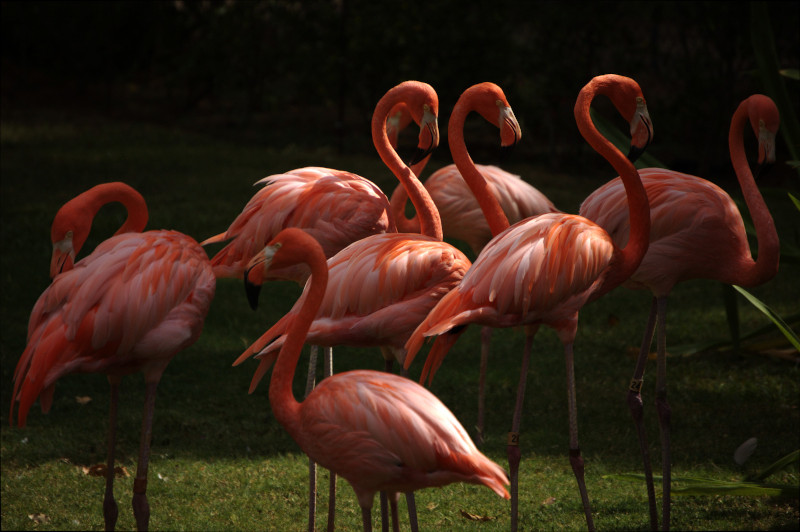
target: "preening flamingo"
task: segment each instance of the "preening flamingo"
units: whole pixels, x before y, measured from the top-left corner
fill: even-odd
[[[388,367],[396,359],[401,365],[405,357],[405,343],[411,333],[444,294],[460,282],[471,263],[459,250],[442,241],[441,223],[429,195],[390,145],[385,126],[387,117],[394,105],[401,101],[406,102],[414,118],[421,125],[421,134],[431,138],[430,150],[438,144],[438,129],[437,125],[438,99],[433,89],[427,84],[412,81],[402,83],[390,90],[377,104],[372,123],[373,142],[383,161],[407,188],[414,204],[421,216],[424,234],[389,233],[371,236],[354,243],[329,259],[330,282],[324,299],[307,336],[308,341],[316,345],[333,346],[340,345],[381,347]],[[275,360],[291,321],[302,305],[303,295],[294,308],[251,345],[235,363],[240,363],[251,355],[260,355],[261,361],[251,386],[251,393]],[[427,155],[423,150],[417,158]]]
[[[141,195],[128,185],[116,182],[98,185],[69,201],[57,213],[52,226],[53,252],[51,273],[59,273],[35,304],[29,321],[27,345],[16,367],[10,419],[12,426],[15,403],[19,400],[18,425],[25,426],[28,411],[38,396],[44,413],[51,408],[56,380],[67,374],[89,372],[106,374],[111,387],[111,398],[104,512],[106,530],[114,529],[118,513],[113,491],[117,407],[120,381],[123,376],[140,371],[144,373],[146,392],[140,451],[132,503],[138,529],[147,530],[150,512],[146,494],[148,465],[156,389],[165,368],[174,355],[194,343],[199,336],[215,290],[215,278],[206,254],[195,240],[179,232],[163,230],[142,232],[147,220],[147,208]],[[128,209],[128,220],[121,230],[130,231],[115,235],[103,242],[89,255],[73,265],[74,259],[89,234],[93,218],[103,204],[119,201]]]
[[[245,280],[260,282],[266,274],[264,270],[273,267],[282,268],[302,261],[310,267],[312,273],[302,300],[302,308],[294,315],[271,376],[269,398],[275,417],[309,457],[347,480],[353,487],[361,507],[364,530],[372,530],[371,509],[376,491],[386,491],[393,494],[457,482],[466,482],[485,485],[503,497],[508,498],[506,475],[502,468],[480,453],[456,418],[435,396],[421,386],[403,377],[384,372],[360,370],[337,374],[322,380],[303,402],[298,403],[292,395],[292,382],[305,337],[326,294],[328,275],[325,257],[318,243],[302,230],[290,228],[281,232],[262,253],[253,259]]]
[[[570,441],[570,461],[577,480],[589,529],[594,529],[589,500],[584,481],[584,468],[578,444],[573,352],[579,310],[588,302],[599,297],[624,281],[638,266],[646,250],[649,231],[649,210],[645,193],[633,164],[596,130],[588,113],[592,100],[598,94],[608,96],[621,114],[630,124],[633,150],[644,149],[652,138],[652,129],[644,98],[637,83],[632,79],[615,75],[594,77],[580,92],[575,107],[575,115],[581,135],[621,174],[630,201],[631,237],[625,248],[618,248],[604,230],[592,222],[579,216],[557,213],[545,214],[519,222],[493,238],[481,253],[458,287],[444,296],[407,342],[406,368],[410,364],[427,336],[441,335],[458,336],[466,325],[473,323],[495,327],[526,326],[526,339],[516,405],[507,449],[510,467],[512,506],[512,531],[518,527],[517,487],[520,456],[519,429],[532,339],[541,324],[554,328],[564,346],[567,371]],[[477,171],[462,171],[495,231],[506,223],[499,205],[493,195],[486,193],[486,183]],[[446,352],[432,349],[423,368],[422,381],[429,374],[431,380]],[[478,111],[485,115],[498,112],[479,100]],[[451,139],[459,134],[451,119],[449,133]]]
[[[743,137],[745,126],[749,122],[758,141],[758,163],[773,163],[775,158],[774,142],[780,120],[777,108],[771,99],[762,95],[753,95],[742,102],[734,113],[729,132],[729,148],[733,166],[755,225],[758,241],[758,259],[752,259],[743,221],[735,203],[721,188],[702,178],[658,168],[638,170],[649,199],[651,214],[650,246],[638,269],[624,285],[630,288],[648,288],[654,296],[650,314],[636,368],[628,393],[628,401],[637,429],[646,472],[652,527],[657,528],[657,513],[646,439],[642,422],[642,399],[640,393],[646,360],[657,321],[657,370],[656,403],[661,431],[663,480],[662,505],[663,509],[662,528],[668,530],[670,519],[670,409],[666,396],[666,299],[676,283],[690,279],[715,279],[726,283],[752,287],[761,284],[776,276],[779,260],[779,241],[772,217],[756,185],[745,155]],[[618,177],[597,190],[583,202],[580,213],[608,231],[617,246],[624,245],[630,231],[627,202],[621,181]]]
[[[461,240],[467,243],[476,257],[493,236],[494,236],[475,196],[462,176],[459,168],[476,167],[488,184],[488,188],[498,201],[507,219],[512,223],[541,214],[559,211],[545,195],[518,176],[493,165],[474,165],[464,144],[463,128],[468,109],[455,107],[452,118],[461,133],[458,142],[450,138],[450,145],[455,146],[454,142],[461,145],[453,153],[455,162],[436,171],[425,181],[424,186],[431,196],[441,216],[444,237]],[[481,335],[481,356],[477,429],[476,438],[479,444],[483,441],[485,380],[491,334],[491,327],[483,327]],[[399,230],[407,232],[419,232],[419,221],[416,216],[410,219],[405,216],[405,207],[408,197],[402,186],[398,186],[392,194],[390,201],[392,212]],[[387,123],[387,132],[391,140],[397,137],[400,130],[411,122],[406,108],[402,106],[395,109]],[[496,123],[499,117],[492,115],[489,120]],[[516,124],[516,119],[508,107],[509,115]],[[422,169],[414,167],[415,174]]]

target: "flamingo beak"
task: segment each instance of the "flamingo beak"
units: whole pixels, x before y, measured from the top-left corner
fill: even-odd
[[[64,239],[53,243],[53,251],[51,256],[50,273],[50,277],[52,278],[61,273],[72,269],[74,265],[74,251],[72,239],[72,232],[69,231]]]
[[[637,107],[633,118],[630,123],[631,144],[628,159],[633,163],[641,156],[652,141],[654,132],[652,122],[650,118],[649,113],[643,99],[637,99]]]
[[[257,310],[259,297],[261,288],[261,285],[250,281],[250,275],[252,271],[252,268],[247,268],[244,273],[245,292],[249,305],[253,310]]]
[[[263,284],[266,272],[268,271],[275,253],[280,246],[278,245],[268,245],[260,252],[253,257],[246,266],[244,274],[245,294],[252,309],[256,310],[258,306],[258,301],[262,283]]]
[[[438,120],[436,116],[427,106],[424,111],[422,119],[420,122],[420,128],[419,143],[412,157],[408,163],[408,167],[416,164],[432,153],[439,143],[439,137]]]

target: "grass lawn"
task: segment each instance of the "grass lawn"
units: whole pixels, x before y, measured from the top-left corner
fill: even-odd
[[[49,283],[50,224],[57,209],[66,201],[97,183],[121,179],[138,189],[149,203],[149,228],[174,228],[201,240],[224,230],[253,193],[252,183],[266,175],[310,164],[352,170],[377,182],[388,193],[395,183],[374,152],[339,158],[331,149],[307,150],[230,142],[166,127],[91,118],[26,116],[5,114],[2,124],[2,291],[0,325],[2,460],[2,530],[102,529],[103,478],[86,474],[90,466],[104,462],[109,393],[106,379],[98,375],[72,375],[59,381],[51,413],[43,416],[35,405],[24,430],[7,426],[13,369],[25,346],[27,319],[36,299]],[[298,286],[283,282],[265,286],[258,312],[249,310],[239,281],[221,280],[200,341],[174,358],[163,376],[157,397],[148,490],[153,530],[305,530],[307,510],[307,460],[271,415],[265,381],[253,395],[246,394],[255,362],[232,369],[231,362],[270,325],[288,310],[300,292]],[[675,288],[668,317],[669,397],[673,414],[673,476],[739,480],[798,448],[800,373],[797,361],[765,354],[767,347],[735,354],[727,348],[681,357],[679,346],[727,339],[728,332],[719,283],[693,280]],[[641,471],[633,425],[624,400],[649,306],[650,294],[619,289],[584,309],[575,347],[581,447],[586,461],[587,484],[598,529],[646,529],[649,525],[644,486],[604,476]],[[579,496],[567,456],[568,433],[565,376],[561,345],[552,331],[543,328],[535,341],[522,428],[521,527],[526,530],[585,529]],[[795,529],[799,523],[798,499],[732,496],[680,497],[673,497],[673,528],[698,530]],[[459,484],[416,492],[422,530],[505,530],[509,527],[508,504],[483,487]],[[495,330],[488,378],[486,454],[503,465],[523,343],[522,331]],[[475,422],[480,330],[472,326],[446,358],[432,389],[469,429]],[[143,405],[143,381],[139,375],[123,380],[118,429],[118,464],[131,473],[116,482],[120,529],[135,528],[130,504]],[[537,186],[565,211],[576,213],[581,200],[612,175],[601,161],[590,176],[557,174],[513,158],[506,166]],[[783,316],[797,315],[800,298],[800,267],[785,260],[776,279],[751,291]],[[782,239],[796,240],[800,217],[783,192],[766,194]],[[383,367],[377,350],[336,348],[335,370]],[[644,389],[648,433],[655,467],[661,469],[654,401],[655,367],[650,364]],[[350,486],[340,480],[337,523],[342,530],[360,530],[360,513]],[[110,205],[101,211],[85,249],[90,250],[122,224],[123,209]],[[740,298],[742,332],[764,326],[766,319]],[[735,448],[752,436],[760,444],[743,468],[732,461]],[[799,482],[796,465],[769,479],[782,485]],[[327,492],[321,488],[318,528],[324,527]],[[431,167],[446,164],[447,149],[441,148]],[[425,357],[420,355],[411,370],[417,376]],[[303,377],[297,376],[295,391],[300,397]]]

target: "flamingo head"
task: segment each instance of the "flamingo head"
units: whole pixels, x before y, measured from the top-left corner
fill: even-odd
[[[83,209],[71,200],[59,209],[51,227],[51,239],[53,247],[50,268],[50,275],[53,279],[57,274],[73,269],[75,257],[82,247],[88,237],[91,227],[91,217],[83,215]]]
[[[258,304],[259,294],[267,272],[272,264],[275,254],[281,247],[281,243],[271,243],[250,259],[245,269],[244,274],[245,291],[248,302],[253,310],[257,310]]]
[[[780,122],[780,116],[777,107],[772,99],[763,95],[757,94],[748,98],[748,109],[749,119],[754,132],[758,140],[758,164],[761,166],[771,165],[775,160],[775,140]]]
[[[629,124],[630,128],[631,142],[628,158],[633,163],[643,153],[652,141],[654,133],[653,125],[647,107],[646,102],[640,87],[636,81],[628,77],[612,74],[595,77],[598,82],[597,92],[608,96],[618,111]]]
[[[508,101],[502,89],[494,83],[484,82],[472,86],[462,94],[462,98],[468,98],[471,104],[471,109],[477,112],[485,119],[500,129],[501,141],[501,148],[511,148],[520,141],[522,135],[520,126]]]

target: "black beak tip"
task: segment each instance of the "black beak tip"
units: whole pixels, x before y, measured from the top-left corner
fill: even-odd
[[[632,145],[629,152],[627,156],[628,160],[632,163],[635,163],[638,158],[644,153],[646,148],[641,148],[637,146]]]
[[[500,151],[500,157],[501,161],[507,161],[510,157],[511,153],[513,152],[516,145],[517,144],[510,144],[512,145],[505,146],[501,146]]]
[[[754,177],[757,179],[762,177],[768,174],[773,167],[773,163],[767,162],[763,162],[765,163],[760,163],[756,166],[755,175]]]
[[[245,274],[245,292],[248,302],[250,306],[253,310],[257,310],[259,297],[261,286],[250,282],[247,279],[247,271]]]
[[[423,160],[430,152],[430,150],[427,150],[417,147],[414,153],[411,157],[408,163],[408,166],[412,166]]]

